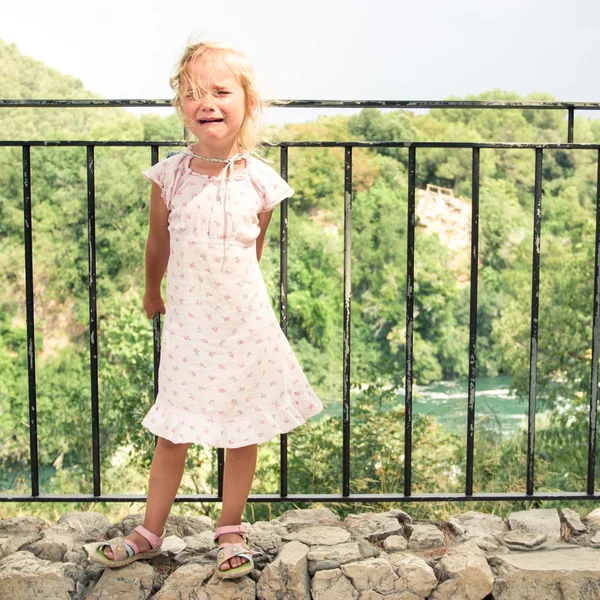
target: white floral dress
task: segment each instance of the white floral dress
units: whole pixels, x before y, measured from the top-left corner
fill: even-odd
[[[293,429],[321,411],[323,406],[311,388],[280,326],[272,308],[256,256],[256,239],[260,232],[258,213],[271,210],[294,192],[273,169],[254,157],[247,156],[245,169],[228,176],[212,177],[193,172],[189,166],[192,159],[189,147],[186,152],[165,159],[143,173],[146,178],[158,184],[169,211],[170,253],[167,274],[167,308],[163,327],[158,397],[141,423],[154,434],[176,443],[199,443],[224,448],[234,448],[262,442]]]

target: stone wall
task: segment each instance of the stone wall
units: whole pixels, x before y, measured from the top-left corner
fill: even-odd
[[[106,569],[88,562],[89,543],[126,534],[141,523],[142,516],[131,516],[112,527],[103,515],[91,512],[65,514],[55,525],[30,517],[0,520],[0,600],[146,600],[312,600],[587,600],[600,599],[600,508],[591,512],[583,521],[571,510],[542,509],[512,513],[508,519],[475,512],[458,515],[445,522],[415,522],[402,510],[349,515],[343,522],[327,508],[288,511],[274,521],[248,524],[250,545],[254,551],[255,569],[250,577],[223,581],[213,574],[216,552],[212,540],[213,525],[207,517],[170,517],[162,554],[149,562],[140,561],[119,569]]]

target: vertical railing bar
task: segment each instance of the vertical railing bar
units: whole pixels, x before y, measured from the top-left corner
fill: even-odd
[[[288,257],[288,202],[286,198],[280,205],[280,327],[287,338],[288,315],[287,311]],[[280,435],[280,494],[283,497],[288,495],[288,435],[284,433]],[[282,178],[286,181],[288,180],[288,148],[282,146],[280,149],[280,173]]]
[[[154,313],[153,322],[153,348],[154,382],[154,399],[156,400],[159,390],[159,372],[161,348],[161,324],[160,313]],[[151,164],[153,166],[159,162],[159,145],[151,145]],[[157,442],[158,437],[155,435],[155,442]]]
[[[97,328],[96,279],[96,247],[95,224],[95,180],[94,157],[94,145],[87,145],[87,189],[88,211],[88,277],[89,311],[90,361],[92,437],[93,479],[94,496],[101,496],[100,450],[99,437],[99,405],[98,382],[98,351]]]
[[[35,360],[34,294],[33,283],[32,217],[31,178],[31,165],[30,146],[23,144],[22,151],[23,177],[23,199],[25,263],[26,308],[27,336],[28,379],[29,401],[30,449],[31,484],[32,496],[39,496],[38,434],[37,427],[37,394]]]
[[[352,147],[346,146],[344,164],[344,296],[343,319],[343,469],[342,496],[350,496],[350,396],[351,340],[351,245],[352,223]]]
[[[467,436],[466,479],[466,495],[472,495],[473,491],[474,432],[475,424],[475,401],[477,356],[476,352],[477,332],[478,267],[478,231],[479,209],[480,173],[480,148],[473,148],[472,157],[472,194],[471,247],[470,284],[470,321],[468,393]]]
[[[225,448],[217,448],[217,463],[218,483],[218,487],[217,496],[222,498],[223,494],[223,484],[225,461]]]
[[[600,270],[599,266],[600,254],[600,151],[598,152],[596,206],[595,256],[594,267],[593,325],[592,342],[591,371],[590,394],[589,427],[587,494],[593,494],[595,486],[595,466],[597,415],[598,383],[598,369],[600,334]]]
[[[568,109],[568,143],[573,143],[574,137],[574,119],[575,109],[572,107]]]
[[[529,401],[528,428],[527,471],[526,493],[531,496],[534,492],[535,433],[536,399],[538,341],[540,260],[541,230],[542,172],[542,148],[536,148],[535,169],[535,189],[532,274],[531,332],[530,343]]]
[[[414,275],[415,225],[415,197],[416,175],[416,150],[415,146],[409,146],[408,180],[407,234],[407,276],[406,299],[406,345],[405,368],[405,441],[404,496],[411,496],[412,480],[412,397],[413,375],[413,349]]]

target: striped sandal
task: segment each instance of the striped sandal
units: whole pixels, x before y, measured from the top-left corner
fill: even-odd
[[[221,535],[228,533],[235,533],[241,536],[245,542],[241,543],[223,543],[218,546],[216,574],[223,579],[231,579],[241,577],[250,573],[254,567],[254,563],[252,557],[252,552],[247,544],[247,532],[243,525],[230,525],[216,528],[213,539],[216,543]],[[248,559],[243,564],[237,567],[222,570],[220,566],[235,556]]]
[[[92,549],[88,551],[90,561],[112,568],[121,567],[132,563],[138,560],[147,560],[158,556],[161,552],[161,547],[164,541],[165,531],[160,537],[141,526],[137,526],[134,531],[138,533],[150,543],[151,549],[144,552],[140,552],[138,546],[130,540],[125,541],[124,538],[116,538],[112,540],[95,545]],[[108,558],[104,553],[105,547],[110,547],[113,553],[113,559]]]

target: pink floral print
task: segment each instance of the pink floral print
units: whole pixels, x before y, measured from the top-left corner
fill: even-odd
[[[167,309],[163,328],[158,397],[141,423],[153,433],[176,443],[198,443],[224,448],[232,448],[263,442],[290,431],[321,411],[323,407],[304,375],[272,309],[256,256],[256,239],[260,231],[258,213],[272,209],[294,192],[271,167],[252,157],[247,157],[245,171],[233,174],[228,180],[197,174],[190,169],[190,155],[181,153],[156,164],[142,175],[161,186],[163,198],[169,210],[170,253],[167,275]]]

